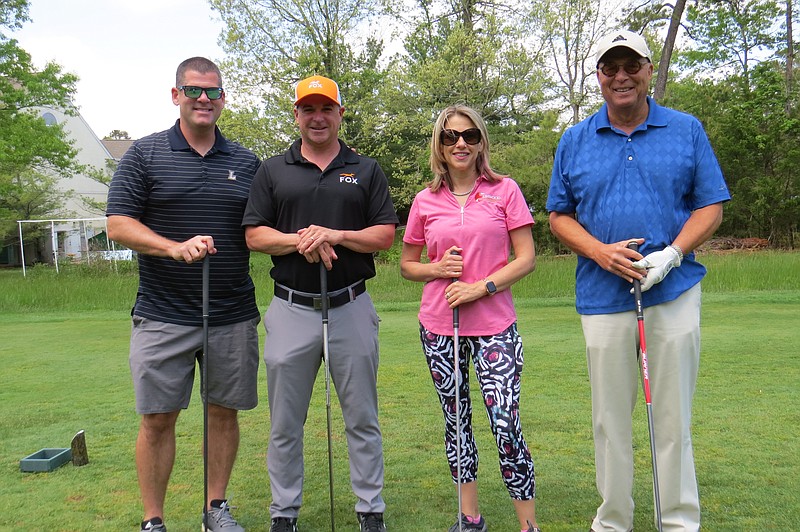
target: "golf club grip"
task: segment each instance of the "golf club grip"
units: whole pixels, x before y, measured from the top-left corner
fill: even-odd
[[[327,323],[328,319],[328,285],[327,270],[323,261],[319,261],[320,269],[320,287],[321,309],[323,322]]]
[[[203,258],[202,267],[202,316],[206,319],[209,315],[209,288],[210,266],[210,257],[207,253]]]
[[[455,307],[453,310],[453,324],[455,330],[459,327],[459,308]],[[460,255],[459,251],[453,250],[449,253],[452,255]],[[460,278],[451,278],[451,284],[457,282]]]
[[[643,318],[643,308],[642,301],[641,282],[637,279],[633,279],[633,286],[636,310],[637,319],[642,320]],[[634,251],[638,252],[639,248],[638,242],[631,241],[625,246]]]

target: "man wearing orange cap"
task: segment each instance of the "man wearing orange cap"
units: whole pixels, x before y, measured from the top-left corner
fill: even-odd
[[[249,249],[272,255],[274,296],[265,315],[266,338],[264,352],[267,373],[271,426],[267,459],[271,488],[271,532],[295,532],[302,499],[303,475],[303,430],[314,383],[322,361],[323,343],[320,308],[321,294],[320,261],[327,270],[329,319],[328,336],[330,372],[343,413],[350,463],[351,486],[357,498],[355,507],[361,531],[384,532],[383,467],[382,437],[378,419],[376,379],[378,366],[378,317],[364,283],[375,275],[373,252],[390,248],[398,221],[389,193],[388,182],[377,161],[355,154],[338,136],[344,111],[338,85],[327,77],[313,76],[297,83],[294,114],[301,136],[287,152],[264,161],[254,178],[243,222]]]

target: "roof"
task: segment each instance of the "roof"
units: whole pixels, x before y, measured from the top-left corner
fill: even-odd
[[[119,161],[124,154],[130,147],[134,141],[133,139],[104,139],[101,141],[111,155],[115,160]]]

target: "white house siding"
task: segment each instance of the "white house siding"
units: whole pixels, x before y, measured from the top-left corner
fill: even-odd
[[[80,114],[73,116],[67,115],[61,110],[49,108],[39,108],[40,115],[47,120],[47,114],[61,124],[78,153],[76,159],[80,164],[90,165],[102,171],[106,168],[107,160],[113,158],[109,152]],[[107,196],[108,188],[84,175],[76,175],[71,177],[60,176],[57,185],[60,190],[73,192],[73,197],[66,202],[65,209],[70,217],[81,218],[101,217],[104,213],[89,209],[79,198],[84,197],[97,201],[105,201]]]

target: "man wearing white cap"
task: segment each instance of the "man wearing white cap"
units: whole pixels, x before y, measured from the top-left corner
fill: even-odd
[[[614,31],[600,41],[597,52],[597,77],[605,103],[598,112],[564,133],[556,154],[547,204],[552,232],[579,256],[576,277],[576,309],[581,316],[591,387],[597,487],[602,500],[592,523],[592,530],[628,532],[633,528],[633,478],[632,415],[638,391],[637,326],[631,284],[634,279],[641,280],[644,310],[663,530],[698,531],[701,522],[690,429],[692,404],[699,364],[700,282],[706,271],[692,252],[712,235],[722,220],[722,203],[731,199],[718,163],[700,122],[692,116],[659,106],[647,95],[654,70],[648,45],[640,35],[627,31]],[[628,247],[630,241],[639,245],[639,252]]]
[[[384,473],[381,430],[379,426],[376,382],[378,366],[378,317],[364,282],[376,275],[373,253],[391,247],[398,220],[389,193],[388,182],[377,161],[356,154],[337,137],[344,112],[337,83],[320,75],[301,80],[296,87],[294,114],[301,136],[285,153],[266,160],[255,174],[243,220],[248,247],[272,255],[274,296],[264,318],[266,337],[264,352],[267,373],[271,428],[267,459],[271,489],[271,532],[295,532],[302,499],[303,475],[303,430],[314,384],[323,356],[323,335],[320,308],[321,283],[319,262],[328,269],[330,372],[343,413],[350,463],[351,486],[357,498],[355,508],[361,532],[385,532],[383,492]]]

